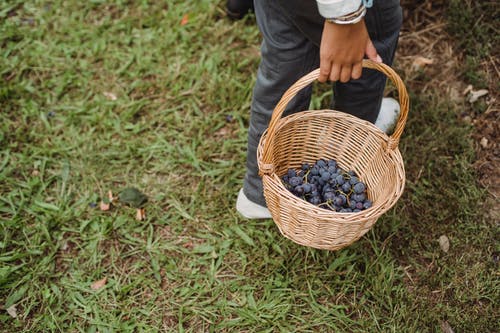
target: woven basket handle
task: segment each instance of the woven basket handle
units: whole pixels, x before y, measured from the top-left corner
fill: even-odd
[[[381,63],[377,63],[370,60],[363,60],[363,67],[377,70],[385,74],[394,84],[398,91],[400,110],[400,114],[395,127],[393,134],[389,137],[387,149],[392,150],[396,149],[405,126],[409,109],[409,100],[407,91],[403,82],[397,73],[388,65]],[[270,123],[267,132],[266,147],[272,147],[277,124],[288,104],[296,95],[299,91],[313,82],[319,77],[320,69],[316,69],[301,78],[286,91],[279,102],[274,109]],[[264,163],[270,163],[272,155],[271,149],[264,149],[263,159]]]

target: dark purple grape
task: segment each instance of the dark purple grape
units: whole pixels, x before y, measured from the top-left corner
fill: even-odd
[[[363,208],[363,203],[361,202],[356,202],[356,206],[355,204],[356,209],[362,210]]]
[[[325,183],[329,182],[330,180],[330,173],[326,172],[324,172],[321,177],[321,179],[325,181]]]
[[[313,196],[315,197],[311,197],[310,202],[310,203],[314,205],[318,205],[321,204],[321,200],[319,196]]]
[[[348,193],[351,189],[351,184],[349,182],[345,182],[341,187],[343,192],[346,193]]]
[[[363,208],[366,209],[370,208],[371,206],[372,208],[372,202],[370,200],[366,200],[363,204]]]
[[[340,173],[335,179],[337,185],[342,186],[345,182],[345,181],[342,175]]]
[[[352,176],[349,180],[350,184],[353,185],[357,184],[359,181],[359,180],[356,176]]]
[[[328,167],[331,167],[336,169],[337,168],[337,164],[335,160],[331,159],[333,160],[329,160],[328,163]]]
[[[366,185],[362,182],[357,182],[353,187],[354,192],[358,194],[362,193],[366,191]]]
[[[297,174],[295,170],[293,169],[288,169],[287,174],[289,178],[292,178],[297,176]]]
[[[343,206],[347,201],[346,196],[342,195],[344,194],[339,194],[341,195],[336,196],[333,202],[337,206]]]
[[[304,171],[306,171],[310,169],[310,167],[308,163],[303,163],[301,169]]]
[[[351,209],[355,209],[356,207],[357,202],[354,200],[350,200],[350,202],[349,206]]]
[[[327,165],[326,161],[322,159],[321,159],[317,161],[316,165],[321,168],[325,168]]]
[[[290,186],[295,187],[302,184],[303,182],[302,178],[296,176],[289,179]]]
[[[295,193],[300,196],[304,194],[305,190],[304,192],[304,187],[301,185],[299,185],[295,187],[294,190]]]
[[[307,183],[302,185],[304,190],[304,194],[305,192],[306,194],[311,192],[312,188],[311,184]]]
[[[335,197],[335,194],[332,192],[329,191],[324,193],[323,197],[325,201],[333,201]]]
[[[352,199],[359,202],[363,202],[366,198],[366,194],[364,193],[360,193],[358,194],[356,193],[351,195]]]

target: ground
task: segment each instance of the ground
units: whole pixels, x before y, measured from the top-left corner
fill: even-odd
[[[420,57],[425,58],[421,66],[427,76],[434,78],[423,85],[417,80],[407,80],[414,88],[423,91],[435,90],[451,101],[458,104],[462,110],[460,117],[473,126],[472,134],[476,156],[475,167],[478,173],[478,181],[490,194],[489,210],[492,219],[500,220],[500,207],[496,202],[500,194],[500,154],[499,139],[500,131],[498,94],[498,84],[500,60],[495,55],[499,50],[494,38],[490,39],[493,31],[498,31],[498,24],[494,24],[494,18],[500,10],[491,2],[477,4],[467,1],[461,6],[459,2],[447,1],[403,1],[405,19],[403,31],[398,52],[402,70],[406,72],[407,77],[418,77],[416,68],[422,61]],[[470,87],[474,90],[486,89],[489,93],[480,100],[470,104]],[[477,57],[476,49],[489,48],[487,55]],[[464,68],[468,62],[474,62],[472,69],[473,74],[467,73]],[[482,13],[479,21],[471,21],[475,11]],[[474,33],[477,40],[471,41],[462,41]],[[464,30],[470,30],[466,36],[459,34]],[[448,18],[458,12],[457,18]],[[427,59],[433,63],[425,65]]]
[[[498,68],[498,7],[494,1],[402,1],[405,17],[394,68],[407,86],[411,102],[409,117],[399,146],[406,168],[406,188],[400,200],[362,239],[342,250],[331,252],[302,247],[282,237],[272,221],[243,220],[233,209],[244,171],[248,112],[259,55],[260,36],[252,15],[241,21],[229,21],[224,12],[224,1],[148,1],[86,2],[13,0],[0,4],[0,214],[0,332],[412,332],[496,332],[500,317],[498,271],[500,256],[499,239]],[[107,209],[110,190],[115,198],[127,187],[137,188],[148,197],[144,219],[136,219],[136,210],[116,201]],[[330,93],[313,95],[312,107],[328,104]],[[471,95],[486,91],[474,102]]]

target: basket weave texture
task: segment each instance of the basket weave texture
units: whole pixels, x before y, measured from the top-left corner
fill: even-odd
[[[394,206],[404,190],[405,180],[404,162],[398,147],[399,141],[405,125],[409,108],[409,101],[406,89],[401,79],[393,69],[386,65],[364,60],[362,66],[382,72],[393,82],[398,92],[401,110],[393,134],[389,136],[369,122],[343,112],[331,110],[309,110],[282,117],[283,112],[290,101],[299,91],[316,80],[319,75],[319,68],[300,79],[286,91],[275,108],[268,128],[261,137],[257,153],[259,171],[263,181],[265,199],[272,216],[282,235],[301,245],[326,250],[338,250],[352,244],[370,230],[380,216]],[[361,180],[366,183],[368,196],[373,203],[372,207],[357,213],[339,213],[318,207],[292,194],[283,184],[281,178],[290,167],[300,171],[301,163],[312,163],[322,159],[335,159],[342,169],[355,171]]]

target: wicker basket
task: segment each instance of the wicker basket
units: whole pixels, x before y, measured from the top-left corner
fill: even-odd
[[[408,94],[402,80],[389,66],[365,60],[362,66],[378,70],[392,80],[398,91],[401,111],[392,136],[387,135],[371,123],[342,112],[331,110],[312,110],[300,112],[286,117],[281,117],[289,101],[303,88],[315,81],[319,75],[319,69],[304,76],[286,91],[274,111],[268,128],[261,137],[257,154],[260,174],[263,180],[264,194],[268,208],[282,235],[301,245],[320,249],[337,250],[350,245],[361,237],[372,227],[379,217],[390,209],[397,201],[403,192],[405,181],[404,163],[398,147],[399,140],[406,122],[409,106]],[[354,170],[367,185],[369,198],[373,203],[371,208],[355,213],[340,213],[320,208],[295,196],[285,188],[280,177],[285,174],[290,167],[299,170],[303,162],[313,163],[320,159],[335,159],[342,169]]]

